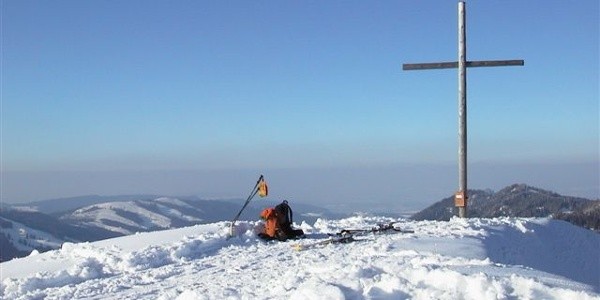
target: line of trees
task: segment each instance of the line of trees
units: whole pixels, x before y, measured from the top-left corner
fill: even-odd
[[[587,228],[596,231],[600,231],[600,210],[597,210],[589,212],[580,212],[562,213],[558,213],[554,215],[555,219],[563,220],[579,226]]]

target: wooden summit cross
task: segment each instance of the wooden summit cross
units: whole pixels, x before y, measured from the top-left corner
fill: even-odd
[[[467,161],[467,131],[466,80],[466,68],[471,67],[517,66],[524,66],[524,60],[505,60],[483,61],[467,61],[466,56],[466,33],[465,6],[465,2],[458,2],[458,61],[452,62],[419,63],[413,64],[403,64],[403,70],[447,69],[450,68],[458,68],[458,102],[459,106],[458,110],[459,122],[458,137],[459,135],[459,148],[458,152],[459,156],[458,164],[459,170],[459,190],[455,194],[455,205],[458,209],[459,217],[463,218],[467,217]]]

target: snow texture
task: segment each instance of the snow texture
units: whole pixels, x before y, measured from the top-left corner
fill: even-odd
[[[238,236],[228,239],[229,224],[225,222],[155,232],[143,233],[91,243],[64,243],[61,249],[1,263],[0,298],[5,299],[323,299],[600,299],[600,258],[598,253],[600,237],[597,233],[576,227],[565,222],[545,219],[500,218],[496,219],[453,219],[448,222],[432,221],[412,221],[379,217],[358,216],[339,220],[318,220],[313,224],[304,223],[297,225],[307,233],[307,239],[283,242],[265,242],[257,238],[255,232],[261,222],[241,221],[236,228]],[[395,226],[414,233],[372,234],[356,237],[357,241],[346,244],[331,244],[294,250],[296,244],[308,245],[327,238],[327,234],[346,229],[372,228],[375,224],[399,221]]]

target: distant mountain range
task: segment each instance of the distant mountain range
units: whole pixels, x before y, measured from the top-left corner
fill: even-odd
[[[19,206],[31,207],[41,212],[49,214],[62,214],[67,211],[71,211],[76,209],[95,204],[109,202],[131,201],[143,199],[154,199],[160,197],[157,195],[120,195],[110,196],[89,195],[61,198],[30,202]]]
[[[553,192],[522,184],[515,184],[495,192],[488,190],[468,190],[468,217],[492,218],[505,216],[514,217],[546,217],[551,216],[557,219],[565,220],[580,226],[600,231],[600,200],[595,200],[561,195]],[[411,218],[415,220],[448,220],[457,213],[454,204],[454,196],[450,196],[434,204],[415,214]]]
[[[184,198],[162,197],[150,195],[108,196],[88,196],[40,201],[17,206],[0,205],[0,261],[28,255],[34,250],[41,252],[58,248],[65,242],[78,242],[93,241],[141,232],[168,229],[227,220],[231,219],[239,210],[243,204],[244,200],[204,200],[193,197]],[[544,217],[551,216],[591,229],[600,230],[600,201],[566,196],[522,184],[515,184],[496,192],[489,190],[469,190],[468,217]],[[335,213],[323,208],[299,203],[290,203],[294,211],[294,222],[299,223],[305,221],[312,224],[319,217],[334,219],[345,217],[346,214]],[[452,197],[448,197],[415,214],[411,218],[417,220],[448,220],[456,214]],[[264,207],[276,205],[278,203],[255,199],[245,210],[240,219],[256,221],[260,212]]]
[[[232,219],[241,208],[245,200],[203,200],[191,197],[183,199],[142,195],[108,197],[100,196],[88,196],[40,201],[17,206],[3,205],[0,209],[0,261],[5,261],[15,257],[21,257],[29,254],[34,250],[41,252],[60,247],[63,242],[78,242],[93,241],[141,232],[177,228]],[[338,218],[343,216],[319,207],[298,203],[290,203],[294,212],[294,221],[298,223],[304,221],[313,222],[319,217]],[[278,203],[255,199],[244,211],[240,219],[256,220],[264,207],[276,205]]]

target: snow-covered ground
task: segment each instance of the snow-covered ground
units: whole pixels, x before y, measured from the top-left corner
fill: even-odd
[[[227,240],[228,224],[224,222],[134,235],[91,243],[64,244],[61,249],[14,260],[0,264],[1,278],[0,297],[4,299],[256,299],[600,299],[600,235],[564,222],[545,219],[453,219],[449,222],[423,221],[419,222],[379,217],[358,216],[339,220],[319,220],[313,224],[298,224],[308,234],[306,239],[284,242],[265,242],[257,239],[254,233],[260,222],[243,221],[237,228],[239,236]],[[415,233],[373,234],[357,237],[361,240],[346,244],[332,244],[295,250],[296,243],[307,245],[327,238],[326,234],[345,229],[369,228],[376,224],[400,221],[395,226]]]

